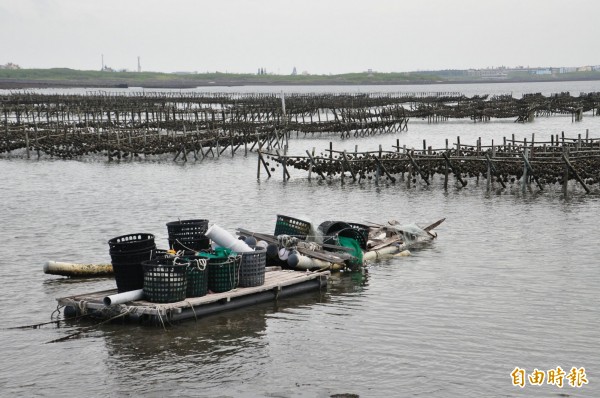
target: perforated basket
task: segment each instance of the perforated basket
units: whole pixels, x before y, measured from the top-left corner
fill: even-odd
[[[207,236],[202,238],[194,239],[168,239],[169,245],[170,248],[176,251],[183,250],[191,250],[195,251],[206,250],[210,248],[210,240]]]
[[[338,236],[340,236],[355,239],[363,250],[366,250],[368,238],[368,231],[366,231],[351,224],[340,221],[325,221],[319,225],[318,229],[323,235],[323,243],[334,245],[339,245]]]
[[[117,263],[113,262],[112,264],[115,280],[117,287],[118,293],[142,289],[143,287],[143,270],[141,265],[141,261],[137,262],[131,263]]]
[[[264,285],[265,276],[266,258],[266,248],[261,247],[257,247],[254,252],[249,252],[241,253],[240,273],[239,284],[240,287],[252,287]]]
[[[206,295],[208,290],[208,277],[207,260],[199,257],[189,257],[185,259],[189,261],[186,272],[187,282],[186,297],[200,297]]]
[[[166,224],[170,241],[171,240],[194,240],[204,238],[207,230],[209,221],[206,219],[197,219],[193,220],[181,220],[170,222]]]
[[[366,225],[357,223],[348,223],[352,228],[358,230],[361,234],[363,238],[359,242],[363,250],[367,250],[367,244],[369,237],[369,233],[370,227]]]
[[[277,215],[274,236],[283,235],[288,235],[296,237],[300,239],[305,240],[310,233],[311,223],[309,222],[294,218],[283,215]]]
[[[128,252],[142,251],[155,249],[155,237],[153,234],[143,233],[136,233],[116,237],[108,241],[109,247],[111,253]]]
[[[241,256],[237,256],[233,257],[230,257],[226,259],[210,259],[208,265],[208,289],[215,293],[228,291],[237,287],[239,283],[239,272]]]
[[[182,301],[186,298],[187,281],[186,272],[187,267],[186,264],[178,264],[174,258],[167,257],[164,257],[142,262],[142,266],[144,275],[143,286],[144,295],[147,301],[158,303],[168,303]]]

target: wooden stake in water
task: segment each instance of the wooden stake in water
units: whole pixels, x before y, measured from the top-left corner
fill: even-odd
[[[30,147],[28,131],[27,127],[24,126],[25,137],[26,143],[26,155],[27,159],[30,159]]]
[[[527,179],[528,175],[527,174],[528,170],[526,162],[527,161],[528,153],[528,148],[524,148],[523,156],[524,160],[523,170],[522,181],[522,192],[524,193],[526,189]]]

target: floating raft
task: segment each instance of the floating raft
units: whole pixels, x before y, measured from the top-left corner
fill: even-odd
[[[65,306],[65,315],[83,315],[87,314],[102,319],[121,318],[132,321],[149,321],[153,322],[176,321],[192,318],[197,319],[212,314],[287,297],[313,290],[320,289],[327,286],[327,281],[330,275],[330,271],[312,272],[303,272],[277,269],[272,271],[265,272],[265,282],[262,286],[243,288],[237,288],[223,293],[212,293],[199,297],[187,298],[183,301],[165,304],[153,303],[143,300],[107,306],[104,303],[104,298],[117,293],[116,289],[76,295],[57,299],[59,305]]]

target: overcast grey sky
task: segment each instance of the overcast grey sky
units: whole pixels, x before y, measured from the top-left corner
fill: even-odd
[[[359,72],[371,69],[381,72],[450,69],[482,68],[500,66],[575,66],[600,64],[600,0],[231,0],[0,0],[0,64],[14,62],[25,68],[65,67],[88,70],[100,70],[102,53],[106,65],[119,69],[137,70],[137,56],[141,56],[142,70],[168,72],[179,71],[255,73],[260,66],[273,73],[290,74],[293,68],[315,74]]]

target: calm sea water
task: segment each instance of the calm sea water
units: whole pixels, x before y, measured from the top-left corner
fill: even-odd
[[[424,397],[595,396],[600,389],[600,329],[599,304],[600,272],[597,253],[600,200],[597,189],[588,196],[575,186],[565,199],[558,186],[539,193],[534,185],[524,193],[517,187],[487,192],[484,181],[470,180],[465,190],[452,187],[444,192],[441,180],[435,179],[431,187],[351,182],[306,180],[306,173],[292,172],[292,180],[283,182],[279,172],[270,179],[256,180],[256,157],[252,153],[183,164],[166,161],[128,161],[124,162],[0,159],[0,240],[2,329],[0,351],[0,390],[3,396],[77,397],[82,396],[326,397],[345,393],[368,397],[407,396]],[[109,262],[107,239],[132,232],[154,232],[160,247],[167,247],[166,223],[181,218],[205,218],[233,232],[237,227],[272,233],[277,213],[321,223],[326,220],[415,222],[423,226],[445,217],[434,243],[410,256],[372,264],[366,274],[333,274],[327,290],[162,328],[120,324],[96,326],[94,322],[71,322],[23,330],[6,328],[49,321],[58,297],[115,287],[111,278],[75,280],[42,274],[44,261]],[[530,124],[453,122],[434,124],[411,120],[408,132],[342,141],[335,137],[295,138],[290,141],[290,151],[300,153],[313,147],[322,152],[333,139],[335,148],[365,149],[396,144],[420,147],[423,139],[435,147],[460,135],[462,143],[501,141],[503,136],[542,137],[554,134],[600,136],[600,118],[585,117],[582,123],[572,123],[570,117],[541,118]],[[561,389],[553,385],[514,387],[510,373],[516,368],[548,370],[584,366],[589,384],[579,389],[567,385]],[[459,91],[467,94],[525,92],[600,91],[600,82],[512,85],[426,86],[426,91]],[[419,87],[348,87],[341,91],[425,91]],[[81,336],[59,343],[45,343],[83,329]],[[321,91],[340,90],[332,86]]]

